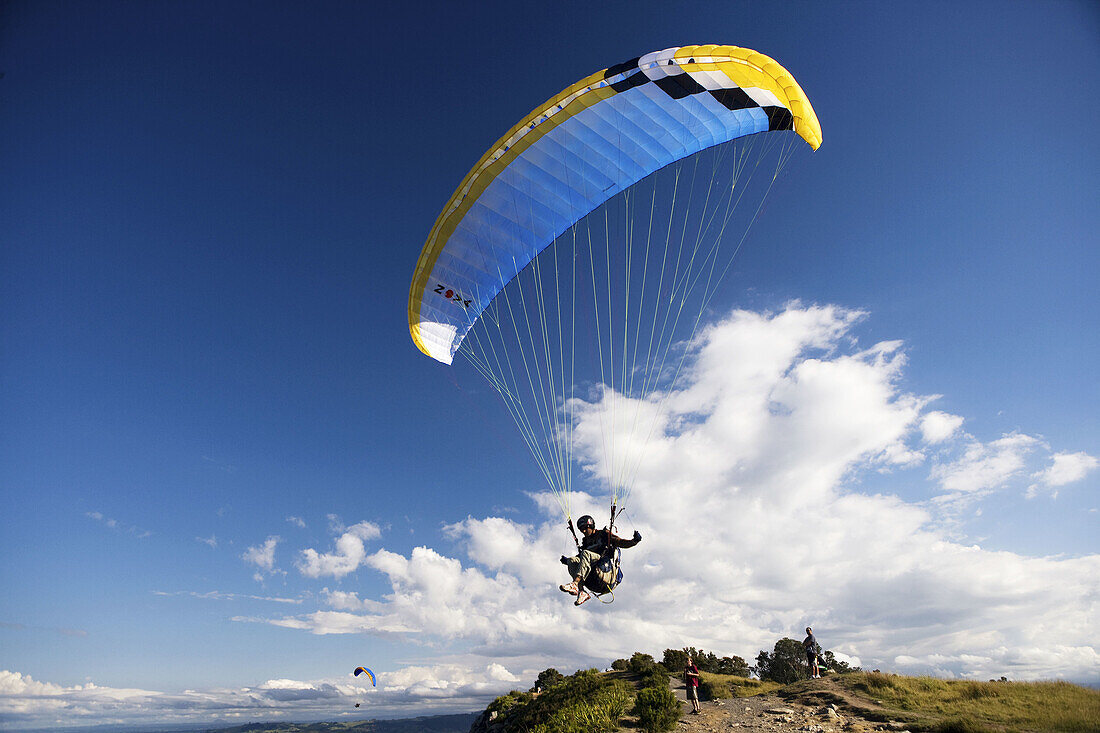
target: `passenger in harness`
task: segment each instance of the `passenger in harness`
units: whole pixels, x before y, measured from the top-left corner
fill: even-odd
[[[641,534],[635,530],[632,539],[623,539],[613,534],[608,526],[597,531],[593,517],[584,514],[576,523],[583,535],[577,554],[572,557],[561,556],[561,562],[567,566],[572,582],[558,587],[561,591],[577,596],[574,605],[578,606],[590,599],[592,593],[600,595],[613,591],[622,579],[622,573],[619,567],[619,549],[633,547],[641,541]]]

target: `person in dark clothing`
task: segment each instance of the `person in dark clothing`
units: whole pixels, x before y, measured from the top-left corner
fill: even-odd
[[[614,589],[618,582],[616,563],[612,562],[616,549],[633,547],[641,541],[640,533],[635,531],[632,539],[626,539],[616,536],[606,527],[597,531],[593,518],[587,514],[578,519],[577,524],[583,535],[580,548],[575,556],[569,557],[562,556],[561,562],[566,565],[572,579],[571,583],[558,586],[561,591],[577,596],[574,605],[580,606],[591,597],[586,588],[598,594],[606,593]]]
[[[811,627],[806,627],[807,636],[802,643],[807,656],[807,661],[810,668],[811,678],[815,679],[820,677],[819,661],[821,653],[821,648],[813,634]]]
[[[699,671],[692,658],[688,657],[684,675],[685,687],[687,699],[692,703],[692,714],[699,714],[700,710],[698,690],[700,679]]]

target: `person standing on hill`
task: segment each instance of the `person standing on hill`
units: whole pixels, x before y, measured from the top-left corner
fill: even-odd
[[[687,698],[692,704],[692,714],[699,714],[700,710],[698,691],[700,678],[699,671],[692,658],[688,656],[684,676],[685,686]]]
[[[806,627],[807,636],[802,643],[807,656],[807,661],[809,666],[812,679],[820,678],[819,660],[821,655],[821,648],[813,634],[811,627]]]

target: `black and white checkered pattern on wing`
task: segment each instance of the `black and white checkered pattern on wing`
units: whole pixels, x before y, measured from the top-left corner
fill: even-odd
[[[769,123],[769,130],[792,130],[795,122],[792,114],[787,108],[779,106],[765,106],[761,108],[768,115]]]
[[[682,72],[671,75],[666,69],[651,70],[648,75],[639,68],[640,57],[606,69],[603,77],[609,81],[609,85],[617,94],[648,83],[653,83],[673,99],[678,100],[697,94],[708,93],[717,101],[731,111],[755,108],[760,108],[767,114],[769,121],[769,130],[793,130],[793,114],[783,106],[763,105],[737,86],[725,87],[725,83],[733,84],[728,79],[710,74],[697,79],[695,74]],[[670,59],[666,64],[674,63]]]

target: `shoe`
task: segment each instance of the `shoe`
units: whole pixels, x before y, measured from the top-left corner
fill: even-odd
[[[579,606],[586,602],[592,596],[587,592],[583,590],[579,590],[577,594],[577,598],[574,602],[574,606]]]
[[[559,588],[561,591],[572,595],[578,595],[579,592],[578,587],[575,581],[565,585],[560,585]]]

